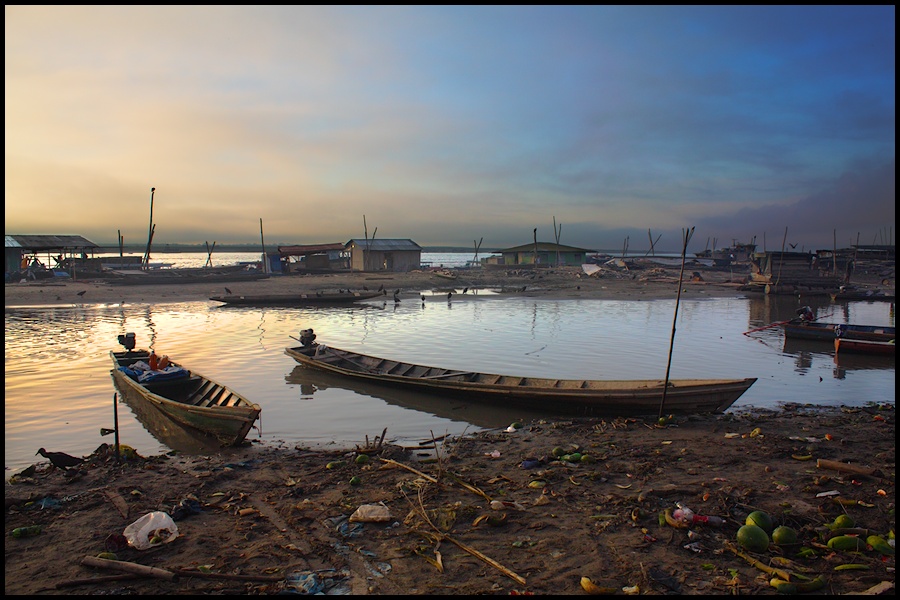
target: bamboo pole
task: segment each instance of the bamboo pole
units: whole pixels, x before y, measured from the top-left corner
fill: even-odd
[[[260,217],[260,227],[261,239],[263,263],[263,273],[270,273],[270,268],[265,246],[263,230],[263,221]]]
[[[150,253],[153,234],[154,227],[153,224],[153,213],[154,199],[155,187],[151,187],[151,192],[150,215],[150,220],[147,245],[144,257],[144,269],[149,268]]]
[[[671,363],[672,353],[676,328],[678,309],[680,301],[685,263],[686,249],[693,234],[694,226],[687,230],[683,230],[683,238],[682,261],[676,300],[675,314],[673,320],[672,332],[670,338],[670,347],[664,385],[663,394],[660,405],[659,414],[659,418],[663,417],[664,410],[667,393]]]

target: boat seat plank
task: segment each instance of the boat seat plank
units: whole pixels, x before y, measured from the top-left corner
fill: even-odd
[[[214,388],[216,384],[211,381],[207,381],[206,383],[198,387],[199,388],[186,398],[185,403],[197,405],[201,404],[204,400],[204,398],[211,388]]]
[[[466,377],[467,378],[477,374],[474,372],[453,371],[449,372],[440,373],[432,375],[426,375],[422,376],[422,379],[440,379],[458,376]]]

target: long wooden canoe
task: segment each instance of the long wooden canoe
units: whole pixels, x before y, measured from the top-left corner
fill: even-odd
[[[316,293],[290,294],[252,295],[230,295],[209,297],[212,300],[230,305],[253,306],[290,306],[350,304],[354,302],[383,296],[384,292],[369,291],[359,292],[348,291],[340,293]]]
[[[215,437],[224,445],[240,445],[261,413],[260,407],[235,391],[196,372],[185,369],[176,363],[170,363],[166,369],[154,371],[149,369],[150,354],[145,350],[130,350],[125,352],[109,352],[114,366],[110,373],[117,389],[131,403],[142,402],[157,409],[177,422]]]
[[[838,337],[834,339],[835,353],[842,353],[872,354],[881,355],[895,355],[895,344],[893,340],[888,342],[851,339]]]
[[[786,338],[817,340],[831,343],[839,333],[842,338],[885,342],[895,339],[895,327],[829,323],[817,322],[795,319],[782,325]]]
[[[692,379],[670,380],[666,389],[663,380],[569,380],[512,376],[448,369],[415,364],[370,356],[313,342],[308,345],[287,348],[285,353],[304,366],[390,386],[400,386],[440,395],[468,398],[477,401],[538,410],[546,414],[605,415],[630,415],[655,413],[660,411],[665,389],[665,403],[661,410],[667,413],[720,413],[726,411],[757,379]]]
[[[895,299],[895,294],[891,293],[887,293],[880,290],[848,290],[843,292],[831,293],[830,296],[833,302],[850,301],[888,301],[893,302]]]

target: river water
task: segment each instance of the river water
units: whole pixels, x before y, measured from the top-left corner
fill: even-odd
[[[428,296],[425,302],[406,298],[400,303],[367,302],[339,308],[233,308],[213,302],[13,308],[5,310],[5,464],[8,475],[43,458],[34,458],[38,447],[85,456],[113,437],[100,435],[100,428],[114,428],[114,404],[118,414],[120,441],[149,456],[170,449],[121,402],[115,403],[108,351],[119,350],[117,335],[134,331],[139,347],[149,347],[239,391],[262,407],[261,421],[247,438],[266,445],[352,447],[387,431],[386,440],[412,446],[430,437],[501,426],[537,415],[355,384],[305,370],[283,353],[302,329],[313,327],[322,343],[395,359],[452,368],[537,377],[662,379],[666,373],[676,300],[639,301],[477,297],[458,291],[448,303],[443,295]],[[895,358],[842,357],[836,362],[831,344],[786,342],[778,326],[744,336],[746,331],[794,317],[797,299],[775,296],[681,300],[672,350],[670,378],[760,378],[732,408],[775,408],[785,402],[853,406],[895,402]],[[826,298],[811,306],[821,321],[894,326],[893,304],[878,302],[831,303]]]

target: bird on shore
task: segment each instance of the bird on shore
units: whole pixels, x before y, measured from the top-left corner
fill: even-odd
[[[226,293],[228,294],[232,294],[232,291],[228,288],[226,287],[224,288]]]
[[[426,300],[426,298],[424,294],[421,295],[421,300],[423,303],[424,304]]]
[[[396,304],[401,302],[401,301],[397,293],[395,292],[393,296],[394,303]]]
[[[47,452],[42,446],[35,455],[40,455],[50,460],[51,464],[56,467],[66,470],[77,465],[82,463],[83,459],[75,457],[65,453],[59,452]]]
[[[452,297],[452,291],[447,293],[447,301],[450,302]]]
[[[462,294],[466,294],[468,290],[468,287],[465,287],[462,292]]]
[[[86,292],[88,290],[82,290],[78,292],[77,293],[78,296],[83,296]]]
[[[384,292],[384,286],[385,285],[381,284],[378,289],[377,291]]]

